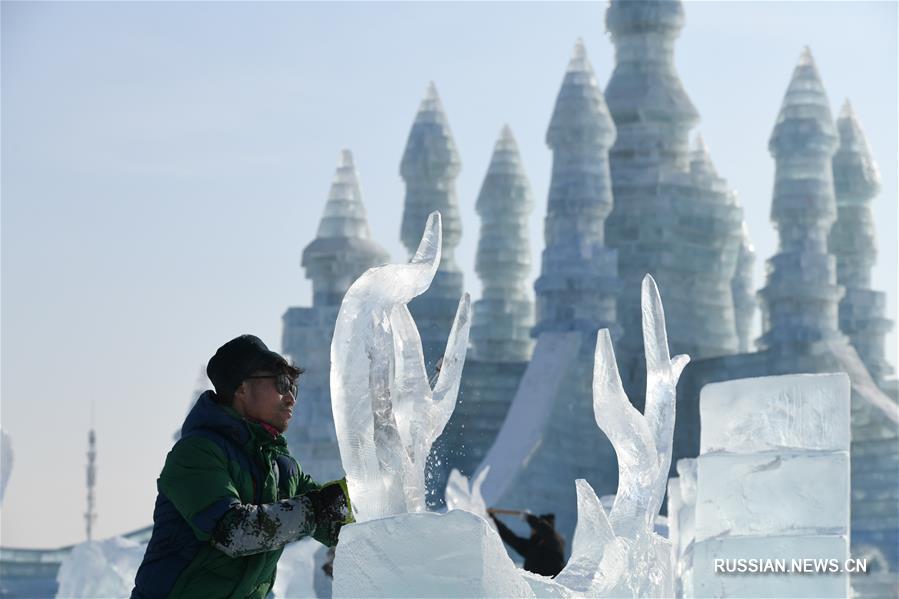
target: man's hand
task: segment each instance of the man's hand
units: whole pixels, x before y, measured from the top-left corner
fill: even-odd
[[[314,506],[316,527],[315,538],[327,546],[331,547],[336,546],[340,529],[346,524],[355,522],[352,512],[352,508],[345,478],[325,484],[317,490],[308,494]]]

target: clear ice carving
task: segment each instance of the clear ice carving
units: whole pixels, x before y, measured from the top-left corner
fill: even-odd
[[[669,358],[662,306],[655,283],[648,274],[643,283],[643,327],[648,376],[646,414],[642,415],[632,406],[622,389],[608,331],[599,332],[594,365],[594,411],[598,424],[611,440],[618,454],[620,486],[609,515],[586,480],[577,480],[578,520],[569,564],[554,580],[515,568],[495,531],[484,520],[456,507],[482,502],[479,489],[487,473],[483,469],[471,485],[457,471],[452,474],[446,495],[450,511],[445,514],[407,513],[423,505],[423,489],[406,490],[406,497],[396,497],[386,485],[422,480],[401,468],[424,467],[402,451],[404,420],[398,411],[426,389],[420,348],[413,325],[403,302],[424,290],[439,258],[439,220],[430,223],[415,259],[405,272],[395,265],[369,271],[346,294],[332,348],[332,394],[341,449],[359,522],[343,529],[334,562],[334,595],[345,597],[412,597],[435,596],[524,597],[628,597],[672,596],[671,544],[652,530],[661,504],[671,459],[677,379],[689,358],[683,355]],[[467,300],[463,298],[448,346],[445,363],[435,390],[448,387],[455,398],[467,334]],[[449,415],[439,403],[428,429],[438,431]],[[418,401],[418,414],[434,404]],[[380,407],[390,417],[371,412]]]
[[[479,471],[469,484],[469,479],[462,474],[459,470],[454,468],[450,473],[444,495],[447,509],[449,511],[458,509],[467,511],[487,519],[486,505],[481,493],[481,487],[490,470],[489,465]]]
[[[337,439],[357,522],[425,510],[425,464],[432,444],[443,430],[454,408],[468,343],[470,300],[467,292],[461,298],[449,336],[439,377],[432,389],[428,382],[418,329],[407,307],[408,302],[428,289],[441,260],[441,218],[439,212],[431,212],[415,255],[408,264],[390,264],[370,269],[357,279],[346,293],[338,315],[331,347],[331,396]]]
[[[678,378],[690,358],[684,354],[669,358],[663,308],[655,282],[649,274],[643,278],[641,299],[644,345],[647,370],[646,406],[644,415],[633,407],[623,390],[608,329],[599,330],[595,353],[593,389],[594,411],[597,423],[615,447],[619,468],[619,486],[610,514],[606,514],[587,481],[578,480],[578,521],[571,559],[559,577],[559,581],[590,595],[669,596],[673,590],[670,559],[670,542],[653,532],[654,520],[659,511],[666,487],[672,452],[673,431],[675,422],[675,391]],[[587,581],[590,561],[596,562],[601,555],[593,580]],[[616,553],[620,547],[624,562],[618,565]],[[618,577],[602,569],[620,568]]]

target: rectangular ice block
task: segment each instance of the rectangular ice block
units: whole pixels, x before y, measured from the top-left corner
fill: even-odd
[[[751,378],[709,384],[702,388],[700,395],[701,439],[700,454],[716,452],[747,453],[786,449],[801,449],[835,451],[848,451],[850,439],[850,380],[844,373],[831,374],[807,374]]]
[[[847,534],[849,529],[849,457],[847,452],[770,452],[753,455],[711,454],[698,457],[698,489],[695,513],[695,536],[697,541],[722,536],[757,536],[787,534]]]
[[[813,597],[818,598],[847,597],[849,593],[849,579],[847,567],[852,568],[854,564],[846,564],[849,557],[847,536],[806,536],[784,537],[772,536],[761,538],[729,538],[703,541],[694,545],[692,577],[692,595],[685,596],[708,598],[726,597],[783,598]]]

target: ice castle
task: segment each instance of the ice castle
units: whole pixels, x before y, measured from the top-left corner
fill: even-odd
[[[778,253],[768,259],[765,285],[756,293],[750,280],[755,255],[736,195],[717,173],[702,139],[689,139],[700,118],[674,68],[674,44],[685,22],[682,1],[611,1],[605,21],[615,47],[615,68],[602,91],[582,43],[578,41],[563,78],[545,139],[554,154],[540,270],[532,294],[526,283],[531,266],[526,224],[534,199],[510,128],[501,130],[476,205],[481,218],[476,267],[484,292],[473,304],[471,348],[464,368],[458,406],[432,454],[432,489],[441,489],[452,467],[469,476],[490,465],[482,490],[486,503],[555,512],[559,529],[570,539],[576,517],[575,478],[586,478],[599,494],[615,494],[618,471],[612,447],[593,422],[590,384],[596,331],[609,327],[627,393],[641,409],[646,377],[640,323],[640,280],[651,272],[665,299],[670,351],[693,356],[679,382],[672,476],[677,459],[699,455],[699,394],[705,384],[741,378],[797,373],[847,372],[852,383],[851,538],[853,555],[867,557],[887,578],[899,571],[899,412],[892,370],[884,358],[884,338],[892,324],[884,318],[884,293],[871,289],[870,272],[876,256],[870,205],[879,188],[879,174],[859,123],[848,102],[835,121],[811,51],[802,51],[774,123],[768,149],[776,165],[771,217],[780,239]],[[289,431],[291,447],[311,475],[325,480],[341,474],[331,409],[328,350],[340,301],[353,280],[370,267],[387,262],[386,252],[371,239],[352,156],[343,152],[316,238],[304,249],[302,263],[313,287],[313,306],[289,309],[284,316],[282,350],[304,366],[305,419]],[[399,168],[406,187],[401,239],[412,253],[429,212],[439,210],[443,216],[442,258],[432,287],[409,305],[421,333],[428,372],[434,372],[463,290],[462,273],[452,257],[462,229],[453,181],[461,163],[437,90],[431,84],[415,118]],[[762,336],[752,341],[749,327],[757,306],[762,313]],[[855,587],[876,596],[875,576]]]

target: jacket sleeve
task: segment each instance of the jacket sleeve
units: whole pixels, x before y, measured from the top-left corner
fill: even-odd
[[[301,482],[305,487],[305,494],[273,503],[258,505],[242,502],[232,479],[225,455],[215,443],[201,437],[187,437],[178,442],[169,454],[158,482],[159,489],[173,504],[200,541],[210,541],[213,546],[232,557],[270,551],[315,532],[314,482],[304,476]]]
[[[242,504],[232,507],[215,528],[212,535],[212,545],[233,558],[277,549],[288,543],[310,535],[328,547],[336,546],[341,527],[354,521],[346,481],[342,478],[295,497],[274,503],[259,505]]]
[[[239,557],[278,549],[290,542],[295,541],[314,533],[316,528],[315,514],[316,510],[311,495],[296,497],[262,505],[240,504],[233,507],[225,514],[213,531],[211,545],[231,557]]]
[[[208,541],[217,523],[233,506],[241,504],[240,497],[230,474],[224,453],[212,441],[199,437],[188,437],[179,441],[168,454],[164,468],[157,482],[159,492],[166,496],[189,525],[199,540]]]
[[[516,534],[497,518],[493,517],[493,520],[496,525],[499,534],[502,540],[510,546],[523,557],[527,557],[528,544],[528,540],[518,536]]]

